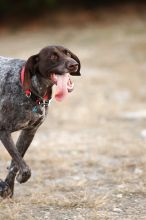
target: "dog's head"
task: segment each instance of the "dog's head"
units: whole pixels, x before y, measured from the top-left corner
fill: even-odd
[[[81,67],[79,58],[69,50],[65,48],[62,46],[49,46],[44,48],[39,52],[39,53],[30,57],[27,61],[25,67],[25,71],[24,88],[25,90],[27,86],[27,82],[32,79],[30,78],[36,73],[41,75],[42,77],[50,79],[52,75],[52,74],[61,75],[68,73],[73,76],[80,76],[80,69]]]
[[[43,48],[39,53],[30,57],[27,61],[25,65],[25,73],[23,85],[23,89],[25,90],[29,89],[29,82],[31,81],[31,77],[36,74],[38,74],[44,78],[52,81],[52,84],[57,84],[61,76],[64,78],[64,82],[68,76],[68,92],[72,91],[73,87],[71,84],[72,83],[69,77],[69,74],[73,76],[80,76],[80,69],[81,67],[79,58],[69,50],[65,48],[62,46],[50,46]]]

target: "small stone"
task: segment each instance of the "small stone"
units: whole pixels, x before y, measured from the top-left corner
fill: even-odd
[[[122,185],[118,185],[119,190],[120,189],[124,189],[126,187],[125,184],[120,184]]]
[[[134,120],[145,119],[146,117],[146,110],[140,110],[142,111],[131,112],[127,112],[123,114],[122,113],[122,117],[126,118],[124,119]]]
[[[146,129],[143,129],[140,133],[140,135],[142,138],[146,138]]]
[[[115,212],[121,212],[123,211],[119,208],[116,207],[112,210]]]
[[[117,198],[122,198],[124,196],[121,194],[117,194]]]
[[[143,173],[142,169],[138,168],[135,168],[134,173],[138,175]]]

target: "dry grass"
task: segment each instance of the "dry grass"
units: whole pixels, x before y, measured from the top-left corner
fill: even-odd
[[[143,131],[146,127],[145,116],[140,112],[145,110],[146,106],[146,66],[145,62],[146,52],[146,29],[145,31],[146,22],[144,14],[139,14],[133,7],[127,14],[127,9],[121,10],[122,14],[100,14],[101,19],[92,23],[88,23],[82,27],[50,28],[36,29],[32,32],[25,30],[1,35],[0,46],[2,55],[25,58],[39,50],[43,46],[49,44],[63,44],[75,51],[81,57],[83,77],[75,79],[76,89],[64,103],[59,104],[54,101],[51,105],[48,118],[38,132],[26,156],[26,160],[32,169],[32,177],[26,184],[22,185],[16,184],[16,191],[13,200],[1,200],[0,205],[0,219],[19,220],[27,219],[30,220],[103,220],[136,220],[145,219],[146,213],[145,205],[146,203],[146,159],[145,155],[146,151],[146,138]],[[10,159],[6,151],[2,148],[0,156],[1,172],[1,179],[6,175],[6,163]],[[127,113],[137,112],[139,117],[127,117]],[[15,140],[19,134],[14,134]]]

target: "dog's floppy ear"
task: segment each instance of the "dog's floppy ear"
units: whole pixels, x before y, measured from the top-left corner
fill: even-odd
[[[81,64],[79,58],[74,54],[70,51],[71,57],[73,59],[78,63],[78,70],[75,72],[71,72],[70,74],[74,76],[80,76],[81,75],[80,71],[81,67]]]
[[[36,55],[34,55],[30,57],[29,58],[26,62],[24,72],[23,87],[24,90],[26,90],[30,89],[31,81],[31,77],[34,75],[38,65],[38,62],[39,58],[37,53]]]

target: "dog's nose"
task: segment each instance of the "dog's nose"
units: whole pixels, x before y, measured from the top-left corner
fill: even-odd
[[[67,64],[67,69],[71,71],[77,71],[78,67],[78,63],[77,62],[73,60],[74,61],[69,61]]]

